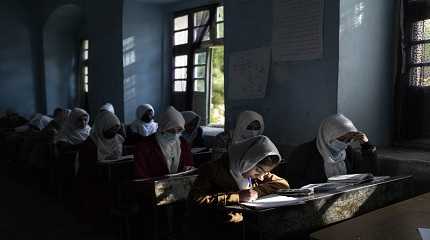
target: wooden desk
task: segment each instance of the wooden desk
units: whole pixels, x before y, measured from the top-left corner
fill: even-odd
[[[166,235],[178,235],[182,229],[177,229],[184,220],[185,208],[185,202],[191,189],[192,185],[197,177],[195,174],[191,175],[164,178],[142,179],[134,180],[136,195],[142,210],[144,213],[144,221],[146,226],[152,224],[153,228],[147,228],[153,230],[153,239],[160,239],[160,235],[166,237]],[[164,229],[159,229],[160,222],[163,222]],[[166,218],[160,218],[163,214]]]
[[[371,212],[358,217],[332,226],[311,234],[311,239],[326,240],[346,240],[350,239],[373,240],[389,239],[392,240],[419,240],[421,239],[417,230],[418,227],[426,228],[430,228],[430,192],[416,197],[372,212]]]
[[[388,179],[377,182],[370,182],[328,193],[318,194],[303,199],[307,202],[302,205],[290,206],[261,210],[252,210],[239,207],[238,209],[243,213],[244,219],[244,239],[258,238],[259,239],[285,239],[290,235],[308,236],[310,232],[314,231],[322,227],[363,214],[368,212],[408,198],[412,195],[412,176],[404,177],[392,177]]]

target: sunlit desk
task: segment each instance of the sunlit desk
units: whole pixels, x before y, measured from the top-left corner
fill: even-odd
[[[308,236],[310,232],[320,229],[325,226],[363,214],[409,198],[412,196],[412,176],[404,176],[400,177],[393,177],[375,182],[369,182],[331,192],[323,193],[304,198],[305,204],[260,210],[246,209],[238,206],[238,210],[242,212],[244,217],[244,224],[243,239],[287,239],[292,236]]]
[[[421,239],[416,228],[430,228],[430,192],[417,197],[368,213],[358,217],[326,228],[312,234],[310,238],[318,240],[347,240],[351,239],[372,240],[388,239],[393,240],[419,240]]]

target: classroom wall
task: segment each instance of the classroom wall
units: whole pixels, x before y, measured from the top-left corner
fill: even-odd
[[[227,121],[227,127],[233,126],[239,112],[248,109],[257,111],[264,116],[266,128],[265,133],[279,145],[296,145],[310,140],[315,137],[321,120],[325,117],[337,111],[338,50],[339,42],[338,34],[339,18],[339,1],[324,1],[323,48],[323,57],[317,60],[276,63],[272,63],[270,77],[267,87],[265,99],[247,100],[233,100],[226,97]],[[229,76],[229,55],[236,52],[261,47],[270,47],[272,43],[273,10],[272,1],[254,1],[225,1],[225,56],[226,96],[229,96],[229,81],[233,81]]]
[[[360,130],[367,132],[370,140],[374,143],[380,145],[386,145],[390,144],[391,131],[393,124],[393,99],[394,47],[394,40],[395,1],[389,0],[340,0],[339,51],[339,68],[338,111],[351,118]]]
[[[77,102],[77,84],[79,80],[78,70],[79,68],[79,36],[83,22],[83,11],[77,5],[69,4],[56,9],[50,16],[44,26],[44,60],[45,76],[46,96],[47,112],[51,114],[56,107],[61,107],[72,108]]]
[[[136,109],[138,105],[149,103],[155,108],[156,114],[160,114],[160,109],[164,109],[163,95],[166,90],[163,87],[163,27],[165,20],[165,13],[162,5],[153,3],[147,3],[135,0],[125,0],[123,13],[123,57],[124,87],[124,106],[125,122],[130,124],[136,117]]]
[[[25,6],[20,2],[12,0],[4,0],[0,2],[0,27],[2,31],[0,38],[0,110],[10,109],[28,117],[32,113],[36,112],[38,100],[37,91],[38,87],[35,74],[33,67],[33,57],[31,31],[32,31],[27,14]]]

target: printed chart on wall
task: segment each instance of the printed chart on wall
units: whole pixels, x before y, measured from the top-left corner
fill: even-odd
[[[272,56],[274,62],[294,61],[318,59],[322,57],[323,49],[323,20],[324,0],[275,0],[273,7],[274,14],[273,41],[273,51]]]
[[[269,76],[269,72],[271,57],[271,49],[266,47],[238,52],[231,54],[230,59],[229,73],[230,75],[230,98],[235,100],[244,99],[249,99],[264,98],[266,94],[266,87]]]

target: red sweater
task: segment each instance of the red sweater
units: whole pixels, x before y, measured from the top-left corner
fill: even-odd
[[[150,135],[150,136],[143,138],[140,142],[136,144],[134,156],[135,168],[135,173],[136,177],[140,178],[155,177],[159,177],[164,175],[169,174],[169,172],[164,155],[163,154],[154,134]],[[184,171],[184,166],[193,166],[191,148],[187,142],[182,138],[180,138],[181,142],[181,151],[180,162],[178,168],[178,172]]]

